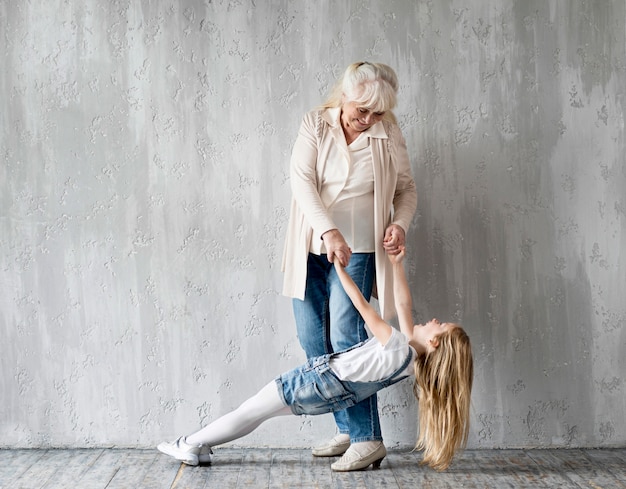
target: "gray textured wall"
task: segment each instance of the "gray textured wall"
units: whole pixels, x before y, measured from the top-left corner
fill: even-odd
[[[624,1],[315,1],[73,1],[15,2],[0,0],[1,75],[0,196],[0,421],[2,446],[145,446],[196,428],[231,408],[278,373],[302,361],[288,299],[279,296],[282,277],[279,269],[289,201],[288,160],[301,115],[320,101],[347,63],[362,59],[384,61],[396,68],[402,83],[398,118],[407,138],[421,203],[409,236],[409,268],[418,319],[435,316],[461,320],[473,338],[476,361],[471,447],[570,446],[614,446],[626,443],[625,289],[626,185],[624,125],[626,82],[626,10]],[[333,423],[328,416],[272,421],[240,443],[246,445],[307,446],[331,434]],[[388,446],[409,446],[415,439],[415,406],[407,383],[381,394],[383,428]]]

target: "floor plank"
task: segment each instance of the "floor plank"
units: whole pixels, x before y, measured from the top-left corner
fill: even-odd
[[[301,460],[302,452],[298,450],[272,450],[271,459],[271,468],[268,489],[302,489],[303,485],[302,461]]]
[[[332,472],[330,468],[331,463],[335,461],[335,457],[313,457],[309,449],[301,451],[301,465],[302,489],[322,489],[332,487]]]
[[[333,472],[329,466],[337,459],[313,457],[309,450],[227,448],[216,449],[212,464],[193,467],[182,464],[154,450],[112,449],[38,450],[0,450],[0,489],[62,489],[78,487],[82,489],[379,489],[442,489],[446,488],[491,489],[557,488],[562,489],[626,489],[626,449],[552,450],[469,450],[457,456],[448,470],[437,472],[420,464],[422,457],[418,452],[390,450],[379,469],[344,473]]]
[[[22,450],[0,450],[0,487],[8,487],[12,480],[17,480],[25,474],[29,469],[40,461],[46,454],[46,450],[37,450],[26,449]]]
[[[271,449],[259,449],[250,451],[246,450],[242,451],[243,455],[238,483],[238,487],[250,487],[269,488],[271,460]]]
[[[549,463],[573,484],[578,485],[573,487],[607,488],[616,489],[626,489],[626,484],[613,475],[609,467],[603,464],[601,460],[593,460],[586,456],[585,450],[567,450],[565,451],[554,451],[534,453],[530,455],[535,458],[541,458]]]
[[[20,489],[40,489],[47,485],[51,478],[61,470],[65,468],[73,456],[73,451],[59,450],[47,450],[40,459],[30,465],[27,470],[20,475],[15,484],[19,484]],[[33,450],[32,454],[37,454]]]
[[[157,457],[161,458],[160,453],[153,450],[136,450],[129,451],[128,455],[113,476],[105,489],[134,489],[141,487],[141,483],[146,477],[149,467],[153,464]]]
[[[587,450],[583,453],[590,459],[594,465],[598,465],[613,475],[618,482],[626,483],[626,451]]]
[[[174,482],[180,468],[178,464],[174,463],[170,457],[159,456],[157,455],[148,469],[144,477],[140,482],[139,487],[143,489],[160,489],[164,487],[170,487]]]
[[[100,455],[84,474],[77,480],[76,487],[95,489],[106,488],[125,462],[131,452],[130,450],[121,450],[105,449],[99,451]]]
[[[79,480],[96,462],[102,454],[102,450],[82,449],[72,450],[63,451],[66,456],[64,463],[58,465],[55,472],[50,475],[50,477],[42,487],[42,489],[65,489],[74,486],[75,481]]]

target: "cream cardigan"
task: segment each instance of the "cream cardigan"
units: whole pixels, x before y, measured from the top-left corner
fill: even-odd
[[[328,215],[320,199],[320,185],[327,161],[326,155],[331,145],[339,144],[346,145],[339,119],[340,108],[313,110],[305,114],[291,155],[290,174],[292,197],[290,215],[283,255],[282,268],[284,273],[283,296],[304,299],[310,238],[320,239],[325,232],[336,227]],[[386,121],[380,121],[383,130],[373,131],[382,137],[371,137],[371,143],[374,177],[374,194],[376,250],[376,273],[375,292],[383,317],[388,319],[395,314],[391,268],[382,244],[385,230],[390,224],[398,224],[407,232],[417,205],[417,193],[411,172],[405,140],[398,126]]]

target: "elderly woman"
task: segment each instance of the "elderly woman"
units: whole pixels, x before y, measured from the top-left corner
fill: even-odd
[[[308,358],[346,349],[367,339],[365,324],[342,287],[333,264],[335,257],[344,267],[368,301],[375,290],[382,316],[387,319],[395,314],[390,265],[384,253],[397,254],[405,243],[405,235],[417,206],[417,196],[405,142],[392,110],[396,105],[398,85],[396,74],[389,66],[380,63],[358,62],[350,65],[336,85],[326,103],[304,116],[292,153],[290,168],[292,203],[282,265],[284,276],[283,294],[293,298],[293,308],[299,340]],[[383,447],[376,394],[347,409],[334,414],[339,433],[329,441],[313,449],[315,456],[343,456],[335,465],[341,470],[358,470],[367,466],[371,455]]]

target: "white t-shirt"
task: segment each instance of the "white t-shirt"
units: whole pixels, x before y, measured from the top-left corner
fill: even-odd
[[[400,368],[406,359],[410,348],[411,360],[406,369],[397,376],[414,375],[413,361],[416,356],[415,350],[409,345],[406,336],[392,327],[392,335],[384,346],[373,336],[362,346],[331,357],[329,364],[334,373],[342,380],[357,382],[372,382],[384,379]]]

